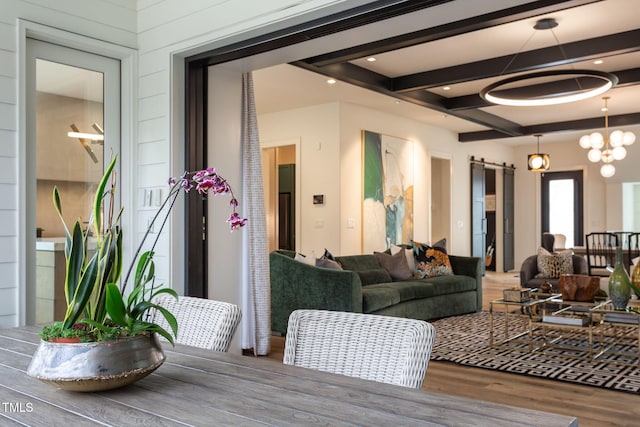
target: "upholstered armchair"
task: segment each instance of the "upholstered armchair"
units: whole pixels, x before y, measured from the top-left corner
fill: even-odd
[[[520,283],[522,288],[539,288],[545,281],[552,285],[552,292],[557,292],[559,277],[536,277],[540,272],[538,268],[538,254],[534,254],[526,258],[522,264],[520,271]],[[579,274],[588,275],[588,269],[586,260],[583,256],[572,254],[571,258],[574,274]],[[550,253],[553,253],[554,241],[554,235],[549,233],[544,233],[542,241],[542,247]]]

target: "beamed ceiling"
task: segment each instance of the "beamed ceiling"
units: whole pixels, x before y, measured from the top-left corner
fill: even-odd
[[[458,118],[475,126],[461,126],[458,133],[460,142],[507,138],[604,128],[601,96],[609,96],[609,127],[640,125],[640,4],[639,0],[572,0],[568,1],[523,1],[514,6],[438,25],[434,25],[385,38],[376,39],[371,28],[363,27],[362,31],[372,31],[372,41],[295,61],[291,65],[365,89],[437,112],[443,116]],[[490,104],[478,95],[482,88],[499,80],[521,74],[552,70],[577,70],[582,69],[614,73],[620,82],[605,94],[591,99],[556,106],[536,107],[509,107]],[[441,8],[464,8],[479,0],[458,0],[434,2],[412,2],[413,8],[409,13],[375,24],[400,26],[415,19],[418,14],[439,13]],[[575,78],[565,78],[526,81],[531,85],[516,90],[561,90],[567,85],[575,84]],[[552,30],[534,30],[533,25],[541,18],[554,18],[559,24]],[[295,87],[295,81],[287,79],[282,84]],[[298,90],[312,92],[316,90],[307,86]],[[375,62],[366,61],[374,56]],[[421,3],[424,8],[415,10]]]

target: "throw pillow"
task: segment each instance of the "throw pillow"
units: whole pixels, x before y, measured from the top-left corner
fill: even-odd
[[[416,273],[418,277],[423,278],[447,275],[453,275],[451,264],[448,256],[446,250],[441,247],[432,247],[418,242],[414,242],[414,250],[417,250],[416,257]]]
[[[328,258],[323,255],[322,257],[317,259],[315,265],[318,267],[329,268],[331,269],[342,270],[342,268],[340,264],[336,261]]]
[[[446,252],[446,238],[443,238],[439,240],[431,245],[433,247],[438,247],[442,249]]]
[[[537,261],[537,265],[539,273],[534,277],[539,278],[546,278],[557,279],[563,274],[573,274],[573,268],[572,251],[569,250],[552,253],[542,247],[538,248]]]
[[[325,250],[323,256],[323,257],[328,259],[331,260],[336,261],[334,256],[325,248]]]
[[[295,253],[294,260],[310,265],[314,266],[316,265],[316,261],[315,254],[313,251],[312,254],[308,256],[299,253]]]
[[[390,255],[383,252],[374,252],[375,257],[381,265],[389,274],[393,280],[406,280],[413,277],[413,273],[408,264],[404,251],[400,251],[394,255]]]
[[[394,255],[403,250],[406,257],[409,268],[412,272],[415,272],[415,259],[413,249],[406,245],[398,246],[392,244],[390,248],[390,255]]]

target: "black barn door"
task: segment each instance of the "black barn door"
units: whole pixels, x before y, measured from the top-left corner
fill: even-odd
[[[506,272],[514,269],[514,169],[505,167],[503,170],[503,249],[503,270]]]

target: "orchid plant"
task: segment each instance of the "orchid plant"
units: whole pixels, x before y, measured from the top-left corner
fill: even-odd
[[[212,168],[194,172],[186,172],[178,178],[169,179],[169,192],[149,224],[134,254],[124,279],[120,280],[123,264],[121,217],[123,210],[113,213],[116,182],[114,168],[118,157],[114,157],[98,185],[89,226],[84,230],[78,220],[70,231],[63,219],[61,197],[56,186],[53,191],[54,206],[65,228],[66,240],[65,250],[66,264],[65,293],[67,308],[64,320],[44,328],[40,336],[47,338],[81,335],[87,341],[115,338],[146,332],[160,334],[173,344],[178,328],[175,316],[163,307],[153,303],[155,296],[164,293],[179,297],[174,290],[155,283],[154,249],[180,192],[187,192],[195,188],[200,195],[230,195],[231,213],[227,221],[232,231],[243,227],[248,221],[237,212],[238,202],[229,183]],[[150,313],[154,310],[164,317],[172,330],[170,332],[149,320]],[[155,230],[156,236],[149,250],[141,252],[158,221],[161,225]],[[89,251],[89,239],[91,232],[96,242],[95,251]],[[126,294],[130,279],[132,279],[130,292]],[[109,201],[106,214],[104,201]]]

